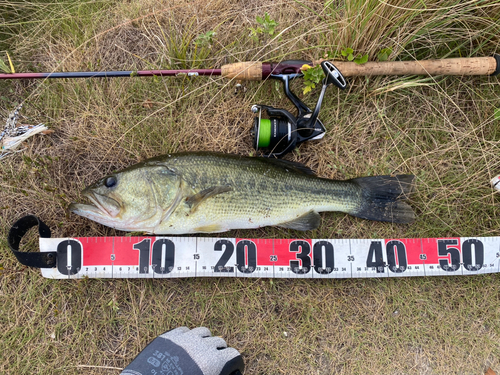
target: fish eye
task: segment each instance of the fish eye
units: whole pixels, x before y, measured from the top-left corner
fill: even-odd
[[[105,186],[108,188],[110,188],[116,185],[117,182],[116,177],[112,176],[106,178],[105,182]]]

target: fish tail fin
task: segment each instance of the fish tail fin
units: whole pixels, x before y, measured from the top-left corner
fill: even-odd
[[[357,184],[362,188],[363,196],[363,203],[357,212],[350,213],[355,216],[366,219],[380,221],[387,221],[395,223],[411,223],[416,219],[412,208],[404,200],[408,198],[413,188],[414,175],[398,175],[393,177],[389,176],[383,176],[363,177],[350,180]]]

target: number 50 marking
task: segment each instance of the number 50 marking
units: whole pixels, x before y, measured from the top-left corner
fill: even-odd
[[[446,271],[451,272],[458,270],[460,267],[460,251],[458,247],[460,241],[456,239],[444,239],[442,240],[438,240],[438,255],[447,258],[439,259],[439,263],[442,269]],[[482,268],[484,260],[484,246],[482,242],[476,239],[468,239],[462,243],[462,259],[464,268],[469,271],[478,271]],[[474,247],[474,263],[473,261],[472,250]]]

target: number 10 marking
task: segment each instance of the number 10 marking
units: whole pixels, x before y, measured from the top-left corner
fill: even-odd
[[[167,239],[158,239],[154,241],[152,248],[152,257],[151,264],[154,273],[161,274],[168,274],[173,270],[175,261],[175,246],[173,242]],[[133,250],[139,250],[139,273],[144,274],[149,273],[151,242],[149,238],[133,245]]]

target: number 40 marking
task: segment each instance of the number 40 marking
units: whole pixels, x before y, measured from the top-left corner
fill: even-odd
[[[386,245],[387,265],[390,271],[397,273],[403,273],[407,268],[407,257],[406,248],[403,242],[396,240],[391,240]],[[384,273],[386,264],[383,259],[382,244],[380,241],[372,241],[369,249],[366,263],[366,267],[376,269],[377,273]]]

